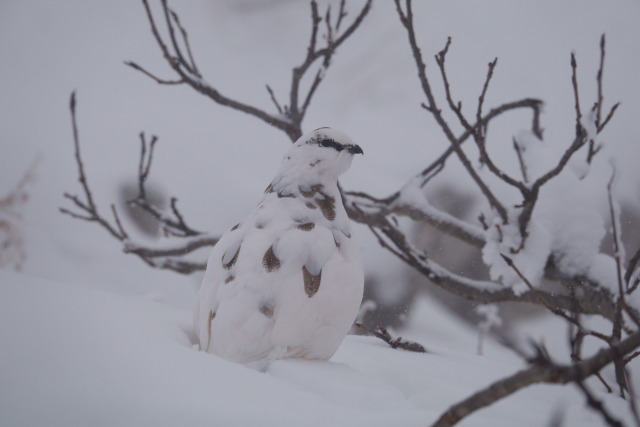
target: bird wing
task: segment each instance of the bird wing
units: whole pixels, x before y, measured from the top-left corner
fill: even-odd
[[[194,324],[197,330],[196,331],[200,339],[200,347],[204,350],[208,349],[211,332],[211,323],[216,314],[216,307],[214,307],[214,302],[219,286],[231,277],[231,270],[238,259],[241,246],[244,237],[245,231],[243,227],[237,225],[222,236],[213,248],[209,257],[205,274],[197,296],[194,311]]]

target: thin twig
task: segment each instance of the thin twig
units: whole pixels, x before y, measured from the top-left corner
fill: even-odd
[[[585,396],[588,406],[601,415],[604,420],[609,426],[616,427],[625,427],[620,421],[613,417],[600,400],[596,398],[583,381],[579,380],[580,381],[575,381],[575,383]]]
[[[603,33],[600,40],[600,58],[599,67],[596,78],[597,84],[597,100],[594,106],[596,115],[595,120],[596,129],[600,128],[602,113],[602,108],[604,99],[603,92],[603,78],[605,58],[605,35]]]
[[[176,85],[185,83],[185,79],[171,80],[163,79],[156,76],[142,67],[136,63],[132,61],[125,61],[124,64],[131,67],[136,70],[146,75],[157,82],[158,84],[167,85]]]
[[[571,61],[570,61],[572,72],[571,78],[574,96],[574,105],[576,116],[576,135],[580,135],[584,133],[583,127],[581,122],[582,116],[580,105],[578,86],[577,77],[577,64],[575,55],[572,51],[571,56]]]
[[[523,181],[525,184],[528,183],[528,178],[526,165],[524,161],[523,156],[522,149],[514,137],[513,139],[513,146],[517,156],[521,172],[523,177]]]
[[[630,259],[629,259],[626,270],[624,280],[629,293],[633,292],[637,286],[637,283],[635,284],[630,283],[632,278],[633,274],[637,268],[640,268],[638,264],[640,263],[640,246]]]
[[[359,322],[355,322],[355,326],[364,330],[370,334],[386,342],[390,347],[395,349],[398,348],[409,351],[423,353],[428,353],[428,351],[420,344],[416,342],[405,341],[400,337],[394,339],[385,327],[381,326],[377,326],[374,330],[368,327]]]
[[[427,99],[427,104],[423,106],[430,112],[446,136],[454,151],[469,174],[489,203],[497,212],[504,223],[508,223],[507,211],[488,186],[480,177],[465,153],[462,149],[448,124],[442,115],[434,96],[426,73],[426,66],[416,39],[413,23],[413,19],[412,4],[411,0],[405,0],[405,9],[404,12],[400,4],[400,0],[395,0],[396,8],[400,20],[407,32],[410,46],[418,71],[418,76],[423,92]]]
[[[172,199],[171,208],[176,219],[169,218],[156,208],[146,199],[145,182],[149,175],[153,157],[153,149],[157,140],[155,136],[147,143],[144,133],[140,133],[141,153],[138,167],[139,191],[139,196],[134,203],[140,206],[159,220],[175,235],[188,236],[201,236],[197,239],[189,241],[185,244],[170,248],[158,250],[131,243],[114,204],[110,205],[113,223],[109,221],[100,214],[96,205],[87,179],[81,154],[76,115],[76,100],[74,91],[70,99],[70,106],[76,163],[78,170],[78,179],[81,184],[84,194],[84,200],[75,195],[64,193],[64,197],[72,202],[81,213],[65,208],[59,208],[60,212],[76,219],[97,223],[119,241],[123,242],[123,251],[135,254],[148,265],[156,268],[169,269],[180,273],[187,274],[204,269],[207,264],[184,261],[171,256],[180,257],[201,247],[214,245],[217,239],[208,235],[203,235],[187,226],[176,205],[176,198]]]
[[[270,96],[270,98],[273,103],[280,114],[283,114],[283,110],[280,105],[276,98],[274,93],[271,87],[270,87],[267,83],[266,88]]]
[[[598,338],[608,344],[612,343],[612,337],[603,334],[596,331],[585,329],[576,318],[568,314],[563,310],[553,306],[548,300],[543,297],[542,291],[534,287],[527,277],[523,274],[513,261],[512,259],[502,254],[500,254],[503,259],[507,264],[518,276],[538,300],[540,305],[542,305],[554,314],[566,320],[579,328],[579,332],[583,335],[589,335]],[[569,311],[578,312],[577,300],[574,295],[571,299],[574,301],[574,309]]]
[[[190,67],[197,76],[201,76],[195,61],[190,45],[188,38],[188,34],[185,28],[181,25],[178,14],[174,11],[170,10],[171,15],[173,19],[178,27],[180,31],[189,57],[190,63]]]

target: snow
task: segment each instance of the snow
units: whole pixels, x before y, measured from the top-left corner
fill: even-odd
[[[519,194],[509,206],[509,224],[503,224],[501,219],[494,215],[492,223],[486,232],[487,243],[483,249],[483,261],[489,266],[492,279],[497,280],[501,278],[506,285],[513,286],[516,293],[526,290],[518,274],[501,259],[500,254],[509,255],[524,276],[535,286],[540,283],[548,257],[553,254],[556,265],[561,271],[570,276],[586,274],[600,251],[600,245],[606,233],[605,220],[601,207],[606,203],[606,183],[598,176],[592,176],[579,159],[587,155],[585,147],[573,155],[573,167],[567,167],[541,187],[528,227],[524,246],[520,250],[522,238],[517,222],[522,208],[518,206],[523,197]],[[529,185],[554,168],[567,147],[550,144],[539,139],[530,132],[521,131],[515,139],[521,150]]]
[[[79,129],[85,166],[96,201],[106,216],[121,184],[133,182],[138,164],[140,130],[160,137],[148,183],[180,198],[180,210],[192,227],[219,235],[255,206],[289,143],[288,138],[262,121],[219,106],[185,86],[160,86],[121,63],[129,59],[164,78],[172,77],[151,35],[142,4],[128,0],[102,2],[65,0],[0,3],[0,144],[0,197],[5,196],[38,153],[42,156],[20,224],[26,245],[22,276],[0,270],[0,426],[65,425],[427,425],[449,405],[523,366],[516,357],[487,338],[482,357],[476,355],[477,332],[425,297],[417,299],[400,334],[423,343],[432,353],[421,355],[397,351],[372,338],[349,336],[329,363],[281,361],[262,374],[192,349],[191,310],[200,275],[186,276],[149,268],[96,226],[58,214],[64,192],[79,193],[67,103],[72,90],[77,89]],[[450,34],[454,41],[446,59],[453,91],[472,110],[485,76],[487,61],[498,55],[499,64],[485,103],[486,109],[522,97],[539,97],[546,102],[541,118],[547,151],[531,162],[536,177],[545,172],[573,138],[574,108],[569,73],[569,52],[577,53],[584,112],[593,100],[600,34],[607,33],[605,100],[623,104],[598,142],[606,142],[598,160],[618,158],[621,199],[640,206],[637,129],[640,112],[640,62],[637,55],[639,2],[615,2],[604,8],[598,0],[511,2],[492,0],[475,4],[413,2],[419,39],[436,95],[443,94],[432,59]],[[345,129],[367,153],[341,182],[345,188],[383,197],[396,191],[448,147],[438,127],[420,108],[421,97],[414,64],[392,2],[377,2],[362,28],[338,51],[309,109],[304,129],[328,125]],[[264,85],[268,82],[281,102],[287,101],[291,68],[303,59],[308,39],[308,2],[247,0],[172,2],[188,30],[194,54],[205,79],[223,94],[275,113]],[[592,252],[609,222],[604,193],[611,170],[585,165],[583,153],[578,153],[559,194],[541,194],[541,215],[533,219],[527,250],[513,261],[533,280],[540,271],[545,253],[580,251],[564,260],[563,269],[587,272],[604,285],[616,284],[614,259]],[[539,425],[548,425],[552,412],[566,410],[565,425],[602,425],[572,387],[535,386],[474,415],[462,426]],[[402,284],[401,263],[382,249],[364,226],[352,230],[361,245],[366,272],[391,290]],[[489,153],[515,177],[520,172],[509,148],[513,133],[530,126],[530,115],[515,113],[491,124]],[[517,329],[521,339],[544,340],[550,351],[567,355],[565,324],[546,319]],[[462,189],[476,188],[453,160],[438,177]],[[627,414],[625,403],[592,385],[614,414]],[[403,200],[422,209],[427,201],[416,187],[406,187]],[[493,240],[492,264],[513,275],[498,255],[503,249]],[[555,228],[544,223],[565,206],[570,208]],[[533,147],[538,141],[521,136],[517,140]],[[511,282],[517,292],[527,287],[515,278]],[[518,230],[505,230],[516,245]],[[580,209],[595,210],[586,217],[576,216]],[[173,242],[161,239],[153,244],[163,248]]]
[[[0,425],[22,426],[115,425],[197,425],[364,426],[423,426],[434,420],[448,406],[494,380],[522,369],[522,362],[492,342],[485,343],[487,356],[478,356],[464,347],[463,342],[473,347],[472,332],[453,321],[442,340],[435,334],[426,344],[431,353],[423,354],[394,350],[375,338],[349,336],[331,361],[282,360],[273,362],[266,372],[259,372],[195,349],[190,311],[137,296],[123,295],[54,282],[25,275],[0,271],[0,361]],[[597,426],[601,423],[596,415],[583,409],[582,398],[574,389],[535,385],[479,413],[460,425],[512,426],[515,421],[525,419],[532,425],[544,425],[560,401],[566,413],[567,425]],[[423,299],[420,303],[418,321],[438,331],[437,320],[445,316],[440,308]],[[614,413],[624,414],[625,402],[611,395],[601,396]]]
[[[522,238],[517,225],[517,217],[512,215],[510,224],[502,224],[502,220],[496,216],[491,223],[486,232],[486,243],[482,250],[482,259],[489,268],[490,275],[493,280],[498,280],[507,286],[511,286],[517,295],[529,289],[515,269],[508,265],[501,255],[511,258],[515,266],[527,280],[535,286],[539,283],[543,275],[545,266],[551,249],[551,237],[547,230],[533,220],[528,228],[529,234],[523,247],[519,250]]]

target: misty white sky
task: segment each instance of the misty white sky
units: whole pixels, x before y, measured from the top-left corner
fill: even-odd
[[[58,214],[63,191],[79,192],[73,156],[68,101],[71,90],[77,90],[79,126],[87,170],[96,196],[106,213],[118,185],[136,176],[139,131],[160,136],[151,180],[179,198],[185,214],[195,227],[215,231],[225,230],[255,205],[288,143],[284,134],[247,115],[221,107],[186,87],[162,87],[122,64],[126,59],[135,61],[162,76],[172,76],[152,38],[142,4],[131,0],[97,1],[65,0],[56,2],[5,0],[0,5],[0,195],[12,187],[35,156],[42,156],[27,213],[31,259],[26,269],[42,275],[67,275],[49,261],[49,251],[66,251],[74,257],[101,264],[83,249],[88,238],[116,260],[124,257],[103,231]],[[542,122],[546,143],[560,149],[570,143],[573,132],[573,101],[570,83],[569,54],[576,52],[584,110],[594,101],[599,35],[607,33],[607,61],[605,69],[606,106],[621,100],[622,106],[601,139],[608,145],[599,158],[604,175],[609,173],[607,157],[617,157],[621,172],[621,189],[627,199],[640,205],[640,143],[636,126],[640,111],[640,29],[637,24],[640,2],[630,1],[549,1],[417,2],[413,8],[420,41],[434,88],[441,94],[439,74],[432,59],[451,35],[453,40],[447,62],[454,94],[473,113],[489,60],[500,58],[486,103],[487,107],[524,97],[537,97],[546,101]],[[345,187],[384,196],[395,190],[447,147],[434,121],[418,107],[423,100],[405,35],[391,2],[378,0],[362,28],[340,50],[305,119],[305,130],[327,125],[345,130],[364,148],[365,154],[342,180]],[[172,2],[188,29],[197,61],[207,80],[227,95],[272,111],[264,84],[269,83],[282,101],[286,100],[291,68],[302,61],[308,40],[309,10],[307,2],[245,0]],[[510,137],[529,123],[527,115],[506,116],[493,130],[490,149],[508,169],[514,164]],[[464,188],[468,181],[452,167],[448,177]],[[65,243],[43,245],[43,233],[49,235],[45,240]],[[139,262],[123,261],[129,269]]]

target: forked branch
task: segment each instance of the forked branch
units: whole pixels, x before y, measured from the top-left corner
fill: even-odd
[[[182,242],[163,249],[152,248],[140,243],[133,242],[125,229],[114,204],[110,205],[113,220],[109,220],[101,215],[92,193],[86,173],[81,153],[80,141],[76,116],[76,96],[73,92],[70,99],[70,107],[76,164],[78,169],[78,179],[82,188],[83,196],[64,193],[65,198],[72,202],[76,209],[60,208],[61,212],[74,218],[97,223],[117,240],[122,242],[123,252],[135,254],[148,265],[156,268],[167,269],[186,274],[205,269],[205,262],[192,262],[184,260],[185,255],[205,246],[212,246],[217,242],[217,238],[209,234],[196,231],[187,226],[176,205],[176,198],[172,199],[171,207],[173,215],[167,215],[151,203],[146,196],[145,183],[148,178],[152,164],[154,147],[157,140],[155,136],[147,143],[144,133],[140,133],[141,151],[138,172],[138,197],[129,203],[137,205],[149,213],[160,222],[166,234],[190,238]]]
[[[305,58],[301,64],[293,68],[290,86],[289,105],[281,106],[270,86],[266,85],[270,98],[276,108],[277,112],[271,113],[223,94],[213,85],[207,82],[197,67],[186,30],[182,24],[177,13],[169,7],[167,0],[161,0],[164,23],[168,33],[168,40],[161,35],[158,23],[147,0],[142,0],[153,35],[168,65],[178,75],[178,79],[167,79],[158,77],[133,61],[128,61],[124,63],[161,84],[168,85],[185,84],[219,104],[251,115],[286,133],[293,142],[302,135],[302,122],[314,96],[337,50],[360,26],[371,8],[372,0],[368,0],[353,21],[344,29],[344,19],[347,15],[345,1],[341,1],[337,20],[332,22],[329,5],[324,18],[320,15],[316,0],[311,0],[311,32]],[[306,90],[302,90],[302,81],[316,65],[311,83]],[[319,48],[320,24],[325,21],[324,45]]]

